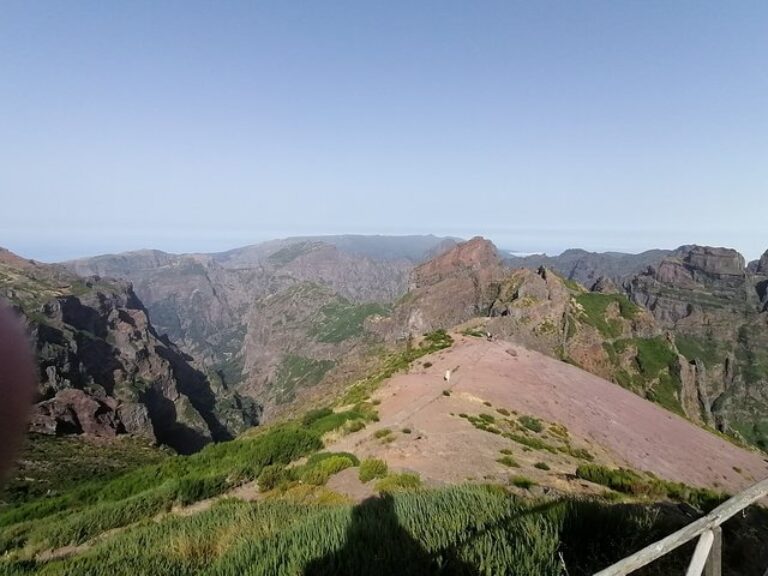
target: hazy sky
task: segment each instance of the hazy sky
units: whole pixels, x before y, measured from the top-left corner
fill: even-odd
[[[183,251],[224,249],[277,236],[317,233],[429,233],[488,236],[504,248],[556,251],[571,246],[634,251],[696,242],[736,247],[752,259],[768,247],[768,2],[758,1],[449,1],[162,1],[140,2],[1,0],[0,19],[0,243],[28,257],[49,260],[143,247]]]

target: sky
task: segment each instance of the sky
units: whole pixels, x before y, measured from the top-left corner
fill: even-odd
[[[556,253],[568,247],[630,251],[694,243],[735,247],[751,260],[767,249],[768,137],[768,3],[762,0],[718,1],[375,1],[86,1],[0,0],[0,244],[22,255],[48,261],[140,248],[176,251],[215,251],[289,235],[348,233],[486,235],[504,249]]]

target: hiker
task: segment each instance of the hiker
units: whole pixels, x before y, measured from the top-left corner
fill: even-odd
[[[451,372],[451,370],[449,369],[445,371],[444,377],[444,381],[446,382],[450,382]]]

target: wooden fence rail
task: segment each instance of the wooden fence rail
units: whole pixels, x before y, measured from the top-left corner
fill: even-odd
[[[720,526],[731,517],[762,498],[768,496],[768,479],[765,479],[731,498],[703,517],[695,521],[676,532],[597,573],[593,576],[624,576],[650,563],[698,537],[697,545],[685,576],[721,576],[722,533]]]

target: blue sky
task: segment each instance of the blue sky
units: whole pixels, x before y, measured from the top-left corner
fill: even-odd
[[[417,2],[380,1],[236,2],[227,1],[77,2],[4,0],[0,12],[0,243],[26,256],[49,260],[146,247],[180,251],[218,250],[279,236],[322,233],[428,233],[488,236],[505,248],[555,252],[568,247],[635,251],[693,243],[733,246],[754,259],[768,247],[765,200],[768,190],[768,4],[762,1],[716,2],[703,1]]]

